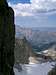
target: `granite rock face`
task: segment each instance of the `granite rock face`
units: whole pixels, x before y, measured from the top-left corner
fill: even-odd
[[[29,60],[31,49],[29,42],[27,41],[25,37],[22,39],[20,39],[16,38],[15,43],[15,52],[14,50],[15,56],[15,64],[28,64],[29,62]]]
[[[14,12],[11,7],[9,7],[6,1],[7,0],[0,0],[0,75],[14,75],[13,69],[14,61],[14,53],[15,39],[15,31],[14,18]]]

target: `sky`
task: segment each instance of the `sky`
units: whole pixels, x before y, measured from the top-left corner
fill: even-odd
[[[56,0],[8,0],[8,5],[12,7],[15,13],[14,16],[15,14],[15,25],[18,25],[22,27],[56,27]]]

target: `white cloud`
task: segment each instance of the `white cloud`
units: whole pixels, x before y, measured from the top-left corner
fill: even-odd
[[[17,16],[32,16],[32,14],[27,12],[20,12],[15,15]]]
[[[21,3],[15,4],[11,4],[10,2],[8,3],[10,7],[11,6],[14,10],[15,14],[15,16],[32,16],[32,13],[30,13],[31,9],[30,10],[31,5],[29,4],[19,4]]]
[[[15,12],[15,16],[32,16],[40,14],[38,13],[42,14],[46,14],[44,15],[49,14],[51,14],[56,13],[56,0],[31,0],[31,4],[19,4],[21,3],[15,4],[11,4],[10,2],[8,3],[10,7],[11,6],[14,10]],[[55,11],[52,10],[55,9]],[[50,10],[50,11],[49,12],[49,10]]]

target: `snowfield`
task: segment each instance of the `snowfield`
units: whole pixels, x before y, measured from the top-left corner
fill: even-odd
[[[15,67],[14,69],[15,75],[47,75],[47,73],[54,67],[52,65],[56,64],[53,62],[49,63],[51,62],[47,62],[45,63],[39,64],[41,63],[37,64],[33,64],[33,63],[26,65],[28,64],[22,65],[23,71],[19,72],[18,71]]]

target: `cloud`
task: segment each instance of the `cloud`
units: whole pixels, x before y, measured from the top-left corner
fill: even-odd
[[[10,7],[11,6],[14,10],[15,14],[15,16],[33,16],[42,14],[46,15],[56,13],[56,0],[31,0],[31,4],[21,4],[23,3],[11,4],[10,2],[8,3]]]
[[[14,10],[15,14],[15,16],[32,16],[32,13],[30,13],[30,4],[20,4],[22,3],[15,4],[11,4],[10,2],[8,3],[10,7],[11,6]]]

